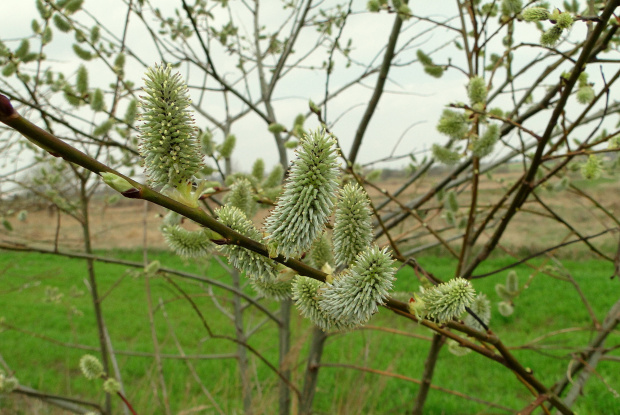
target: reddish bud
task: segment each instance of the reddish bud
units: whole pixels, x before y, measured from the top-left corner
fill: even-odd
[[[122,195],[127,198],[140,198],[140,190],[135,188],[132,188],[121,193]]]
[[[0,95],[0,121],[5,122],[12,116],[16,113],[9,99],[5,96],[1,94]]]

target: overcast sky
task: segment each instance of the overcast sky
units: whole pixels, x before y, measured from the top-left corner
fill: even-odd
[[[419,62],[411,65],[393,67],[386,88],[387,92],[382,98],[366,134],[358,161],[364,163],[388,157],[401,140],[394,154],[403,154],[428,150],[434,142],[443,143],[447,140],[436,132],[435,126],[445,104],[467,100],[465,87],[467,80],[464,74],[454,69],[448,70],[442,79],[437,80],[425,74]],[[379,63],[382,58],[381,51],[387,40],[395,17],[384,12],[377,14],[363,13],[366,0],[354,2],[354,10],[360,12],[351,16],[341,38],[344,45],[350,37],[353,41],[352,57],[355,61],[368,62],[375,57]],[[309,98],[318,103],[324,97],[326,72],[299,69],[283,79],[274,95],[277,99],[275,106],[278,121],[289,127],[297,114],[306,112]],[[376,81],[374,75],[330,103],[328,109],[329,122],[337,121],[333,128],[347,154],[358,124]],[[235,124],[232,131],[238,138],[238,148],[234,155],[236,167],[247,171],[254,158],[262,157],[269,166],[277,162],[276,146],[263,121],[253,115]],[[38,16],[33,0],[23,0],[19,6],[0,16],[0,39],[15,48],[9,40],[31,35],[31,20]],[[121,0],[85,0],[84,5],[103,25],[119,36],[123,28],[126,6]],[[66,68],[66,76],[72,76],[80,63],[71,49],[74,35],[55,32],[55,39],[46,52],[48,58],[54,61],[54,68]],[[455,38],[455,32],[440,29],[411,41],[395,62],[402,64],[415,59],[415,51],[420,48],[429,51]],[[154,46],[136,16],[132,16],[128,47],[137,52],[146,63],[154,63],[159,61]],[[454,2],[442,1],[412,1],[411,5],[415,13],[443,21],[455,13]],[[234,66],[236,62],[217,47],[212,47],[213,59],[220,74],[229,81],[235,79]],[[331,77],[330,85],[333,91],[363,70],[355,65],[347,69],[339,58]],[[261,22],[268,26],[280,23],[283,14],[279,1],[262,2]],[[112,79],[109,71],[96,62],[88,62],[91,84],[107,88]],[[312,42],[316,42],[316,29],[307,27],[289,62],[294,62]],[[420,33],[428,25],[410,20],[404,24],[404,31],[400,38],[399,48],[416,33]],[[519,41],[536,42],[540,34],[530,25],[520,21],[517,25]],[[435,62],[444,63],[450,59],[459,66],[464,62],[453,46],[439,51],[434,56]],[[223,114],[223,101],[218,96],[202,101],[201,108],[221,118]],[[251,36],[251,22],[240,6],[234,9],[235,18],[248,24],[240,27],[240,34]],[[136,61],[128,59],[127,78],[139,82],[143,68]],[[181,1],[158,0],[151,3],[164,10],[164,14],[173,16],[173,8],[180,7]],[[541,51],[533,48],[520,52],[518,66],[525,64]],[[202,79],[195,71],[190,73],[189,85],[201,85]],[[325,54],[307,60],[303,64],[320,66]],[[571,36],[583,36],[585,32],[584,24],[576,24]],[[75,15],[91,27],[93,21],[82,12]],[[315,128],[318,124],[316,118],[310,117],[305,128]],[[507,97],[493,104],[507,108],[510,103]],[[210,124],[198,116],[198,127],[205,128]],[[239,101],[231,98],[231,107],[241,108]],[[256,89],[256,73],[252,72],[249,77]],[[193,89],[193,100],[198,103],[200,96]],[[503,35],[497,38],[494,44],[498,47]],[[217,87],[216,82],[207,82],[208,87]],[[553,5],[561,6],[562,1],[551,1]],[[407,161],[398,161],[395,166],[402,166]],[[216,141],[224,138],[216,133]],[[504,75],[498,73],[498,79],[503,80]],[[226,10],[217,8],[216,14]]]

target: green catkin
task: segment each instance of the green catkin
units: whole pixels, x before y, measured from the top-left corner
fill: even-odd
[[[456,226],[456,221],[455,212],[449,210],[444,213],[444,217],[446,221],[447,224],[451,226]]]
[[[470,307],[470,308],[483,323],[488,326],[491,318],[491,304],[486,295],[480,292],[474,299]],[[469,314],[467,314],[464,321],[466,325],[467,325],[481,331],[487,331],[474,317]]]
[[[50,17],[51,13],[49,8],[44,4],[42,0],[36,0],[35,4],[38,11],[41,17],[41,18],[46,20]]]
[[[163,218],[161,227],[162,226],[174,226],[179,225],[182,223],[183,217],[179,214],[173,211],[169,211]]]
[[[533,7],[531,8],[525,9],[522,13],[524,20],[530,22],[539,21],[543,21],[549,19],[550,13],[545,8],[539,7]]]
[[[285,279],[279,278],[273,281],[269,281],[258,279],[252,279],[251,284],[254,290],[263,297],[278,301],[280,301],[291,297],[292,281],[289,277]]]
[[[571,27],[574,22],[574,20],[571,14],[567,12],[560,13],[556,20],[557,21],[556,25],[563,29],[567,29]]]
[[[369,0],[367,3],[367,10],[371,12],[379,12],[381,7],[379,0]]]
[[[253,165],[251,174],[259,182],[263,180],[264,176],[265,168],[265,164],[262,158],[258,158],[254,163]]]
[[[22,59],[29,53],[30,44],[28,40],[27,39],[23,39],[17,49],[15,49],[14,53],[15,57]]]
[[[93,57],[92,53],[89,51],[80,47],[78,44],[74,44],[73,43],[72,48],[75,54],[81,59],[87,61],[91,60]]]
[[[465,115],[462,113],[449,110],[445,109],[443,112],[441,117],[438,122],[437,129],[440,133],[456,139],[461,139],[467,132],[469,127]]]
[[[186,185],[203,166],[200,150],[192,117],[189,111],[189,107],[191,103],[187,87],[178,73],[172,75],[171,66],[157,65],[148,69],[144,79],[145,83],[144,92],[140,104],[143,110],[142,118],[143,124],[139,126],[140,133],[140,153],[144,160],[145,170],[150,184],[154,186],[173,186]]]
[[[454,165],[458,163],[461,158],[461,154],[439,145],[433,144],[431,149],[433,157],[440,162],[447,165]]]
[[[124,117],[124,121],[129,125],[133,125],[136,119],[138,110],[138,102],[136,99],[132,99],[129,103],[126,110]]]
[[[316,239],[312,246],[310,257],[312,264],[315,268],[321,269],[325,264],[332,265],[334,264],[334,258],[332,249],[332,245],[328,236],[327,233],[324,232],[320,237]]]
[[[443,74],[444,70],[441,66],[435,65],[430,57],[421,50],[417,50],[416,54],[419,62],[422,63],[425,72],[430,75],[436,78],[440,78]]]
[[[541,45],[548,47],[554,47],[558,42],[562,33],[563,29],[558,25],[554,25],[549,29],[542,34],[540,40]]]
[[[15,73],[17,69],[17,65],[15,63],[11,62],[8,62],[4,67],[1,72],[4,77],[9,77]]]
[[[53,22],[57,29],[58,29],[62,32],[66,33],[70,31],[72,27],[68,21],[60,15],[56,13],[53,17]]]
[[[66,4],[65,9],[66,11],[70,13],[74,13],[80,9],[81,9],[84,0],[71,0]]]
[[[96,379],[100,377],[104,374],[103,367],[101,363],[95,356],[89,355],[84,355],[80,360],[79,364],[81,372],[87,379],[91,380]]]
[[[226,137],[223,142],[219,147],[219,151],[221,156],[224,158],[230,158],[235,147],[236,143],[236,136],[231,134]]]
[[[511,294],[516,295],[519,291],[519,283],[518,274],[513,270],[508,273],[506,279],[506,288]]]
[[[480,158],[484,157],[492,153],[497,142],[499,140],[500,130],[499,126],[495,124],[491,124],[487,126],[487,127],[485,132],[482,137],[477,139],[473,144],[472,149],[472,153],[476,156]]]
[[[41,27],[39,23],[36,19],[33,19],[31,22],[31,27],[34,34],[40,34],[41,32]]]
[[[464,356],[470,353],[471,351],[472,350],[462,346],[456,341],[452,339],[448,339],[446,342],[447,346],[449,352],[454,355],[459,357]]]
[[[503,302],[498,303],[498,310],[501,315],[505,317],[512,315],[514,311],[514,307],[511,303],[506,301],[501,301]]]
[[[294,280],[292,286],[292,298],[295,303],[297,308],[302,316],[308,319],[322,330],[327,331],[331,329],[342,330],[346,328],[322,309],[319,303],[321,292],[328,286],[324,283],[304,276],[297,276]]]
[[[83,95],[88,91],[88,72],[85,66],[84,65],[80,65],[77,72],[76,81],[76,88],[79,93]]]
[[[595,97],[595,93],[593,88],[589,85],[584,85],[586,86],[580,87],[578,89],[576,95],[577,101],[582,104],[588,104],[593,101]]]
[[[467,89],[468,95],[471,105],[480,104],[486,103],[487,96],[487,92],[488,93],[486,84],[483,78],[479,76],[476,76],[471,78]]]
[[[98,137],[102,136],[106,134],[111,130],[114,125],[114,120],[110,118],[99,125],[93,130],[93,136]]]
[[[109,378],[104,381],[103,388],[104,391],[109,394],[115,394],[120,391],[120,384],[116,379],[112,378]]]
[[[601,176],[602,170],[602,165],[600,161],[596,155],[590,155],[587,161],[581,165],[580,171],[583,178],[587,180],[593,180],[597,179]]]
[[[515,295],[508,290],[504,284],[496,284],[495,286],[495,290],[497,294],[502,300],[506,301],[510,301],[513,299]]]
[[[269,234],[268,241],[277,253],[289,257],[297,257],[310,248],[313,242],[322,232],[332,212],[337,186],[338,170],[336,141],[332,136],[326,135],[324,131],[317,131],[301,139],[296,158],[293,162],[288,180],[275,208],[266,221],[266,228]]]
[[[187,258],[198,258],[207,255],[213,246],[208,234],[203,230],[190,231],[185,229],[178,225],[168,226],[162,225],[161,231],[169,247],[178,255]]]
[[[93,44],[98,42],[100,38],[100,28],[98,25],[94,25],[91,29],[90,34],[90,40]]]
[[[252,279],[260,279],[266,282],[273,282],[277,277],[278,272],[274,261],[249,250],[236,245],[231,244],[216,247],[228,258],[229,263]],[[241,210],[233,206],[224,206],[216,211],[219,221],[233,230],[260,243],[264,243],[261,233],[255,228],[251,220],[249,220]]]
[[[468,280],[461,278],[456,278],[431,288],[425,291],[422,298],[425,304],[426,313],[426,317],[442,323],[461,316],[465,310],[465,307],[469,307],[473,302],[475,295],[475,291]]]
[[[501,6],[502,14],[503,15],[508,16],[516,14],[520,12],[523,6],[522,5],[522,1],[520,0],[502,0]]]
[[[424,71],[429,75],[436,78],[440,78],[443,74],[444,73],[444,69],[440,66],[424,66]]]
[[[333,235],[333,246],[336,265],[345,265],[349,263],[363,250],[369,246],[373,238],[371,215],[368,196],[365,190],[357,184],[348,184],[341,190],[337,206]]]
[[[93,91],[91,98],[90,105],[92,110],[96,112],[100,112],[105,110],[104,94],[102,90],[98,88]]]
[[[366,181],[373,182],[380,180],[382,176],[383,172],[381,169],[375,169],[370,172],[367,175],[365,179]]]
[[[456,192],[452,190],[447,193],[444,202],[444,208],[453,213],[456,213],[459,209],[459,207]]]
[[[17,215],[18,220],[21,222],[23,222],[27,220],[28,212],[27,210],[20,210]]]
[[[202,153],[208,156],[213,156],[215,151],[215,145],[213,141],[213,134],[210,129],[206,129],[201,135],[199,140],[201,144]]]
[[[276,164],[268,176],[262,184],[263,188],[272,188],[280,186],[284,175],[284,170],[281,164]]]
[[[238,178],[230,188],[230,191],[225,199],[225,203],[228,205],[234,206],[241,210],[247,217],[253,217],[257,209],[257,204],[253,196],[252,184],[245,178]]]
[[[119,53],[121,54],[118,54],[114,62],[114,68],[117,73],[123,70],[123,69],[125,65],[126,55],[123,53]]]
[[[286,132],[286,128],[284,125],[277,123],[270,123],[268,127],[268,131],[275,134],[284,132],[285,130]]]
[[[50,43],[52,41],[53,37],[53,32],[51,27],[47,26],[43,31],[41,37],[41,41],[42,45],[46,45]]]
[[[386,250],[373,245],[360,253],[349,269],[335,278],[324,291],[319,300],[319,305],[332,319],[336,320],[345,327],[352,328],[365,324],[378,310],[378,305],[383,304],[392,288],[395,270],[392,266],[394,262]]]
[[[433,65],[433,63],[432,59],[421,50],[417,50],[416,53],[416,55],[418,59],[424,66]]]
[[[19,386],[19,382],[17,378],[13,376],[7,376],[4,371],[0,368],[0,394],[8,394],[15,390]]]
[[[296,117],[293,124],[294,124],[294,126],[302,127],[306,120],[305,115],[300,113]]]

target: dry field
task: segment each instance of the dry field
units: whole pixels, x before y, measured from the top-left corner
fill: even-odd
[[[134,249],[142,246],[144,240],[149,248],[164,249],[165,243],[158,229],[164,209],[135,200],[122,200],[113,206],[95,202],[90,212],[91,232],[94,249]],[[13,219],[14,231],[0,233],[0,240],[50,247],[56,244],[61,248],[80,250],[82,245],[82,228],[75,219],[63,214],[59,216],[54,208],[41,208],[29,212],[27,219],[23,223]],[[553,219],[531,196],[523,210],[514,218],[503,239],[502,247],[512,252],[534,252],[575,238],[575,234]],[[583,236],[591,235],[613,226],[612,221],[589,201],[570,190],[557,191],[539,190],[538,195],[556,214],[569,223]],[[575,176],[575,183],[589,195],[600,202],[611,213],[620,212],[620,196],[619,187],[616,180],[602,179],[595,183],[582,182]],[[519,176],[514,173],[495,174],[493,181],[483,176],[479,196],[479,218],[483,217],[489,206],[502,196],[506,187]],[[393,239],[406,240],[409,247],[421,246],[436,241],[430,236],[420,236],[424,231],[420,221],[408,218],[392,230]],[[448,227],[442,212],[437,209],[442,204],[434,198],[424,205],[425,209],[417,212],[431,228],[439,232],[444,239],[460,234],[461,230]],[[397,198],[402,202],[406,202],[425,193],[433,183],[433,174],[411,187]],[[615,250],[617,235],[609,233],[592,241],[595,246],[604,248],[610,256]],[[459,217],[465,216],[471,195],[468,187],[456,189],[460,206]],[[378,187],[392,194],[402,185],[402,179],[388,179],[378,184]],[[562,249],[561,254],[572,256],[590,252],[583,244],[575,244]],[[376,189],[368,188],[374,202],[379,203],[385,198]],[[262,209],[254,220],[260,226],[269,209]],[[381,212],[391,212],[401,210],[395,203],[390,203]],[[446,252],[445,248],[439,247],[433,250],[434,255]]]

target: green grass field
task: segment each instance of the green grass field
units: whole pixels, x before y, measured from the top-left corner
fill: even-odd
[[[51,393],[101,402],[104,397],[99,383],[83,379],[78,368],[79,358],[86,353],[98,354],[80,347],[97,347],[98,342],[92,305],[85,283],[86,261],[50,255],[0,252],[0,314],[6,324],[0,334],[0,354],[23,385]],[[528,282],[529,286],[515,301],[515,314],[502,318],[495,305],[499,300],[493,285],[504,281],[507,271],[474,282],[475,289],[485,293],[494,304],[491,327],[508,346],[520,346],[554,330],[580,328],[585,330],[556,335],[538,343],[540,350],[514,350],[515,355],[548,387],[565,373],[571,352],[586,344],[593,335],[589,316],[571,283],[540,274],[523,265],[516,268],[522,285]],[[148,319],[144,278],[129,272],[126,266],[95,263],[105,320],[118,358],[127,395],[140,414],[162,414],[155,361],[152,357],[121,355],[125,351],[153,353],[153,346]],[[331,366],[321,368],[315,406],[316,414],[391,414],[410,412],[418,385],[407,381],[348,368]],[[419,379],[429,346],[428,341],[369,328],[348,333],[331,335],[327,341],[322,362],[370,368]],[[458,358],[443,347],[433,380],[435,385],[517,410],[525,407],[534,397],[506,368],[472,353]],[[186,354],[234,354],[237,346],[229,341],[210,339],[191,305],[162,276],[151,280],[152,298],[156,305],[155,324],[162,354],[180,355],[175,336]],[[609,278],[613,271],[613,264],[595,260],[576,262],[565,261],[564,265],[572,274],[600,320],[618,297],[620,280]],[[190,359],[202,382],[226,414],[242,413],[242,409],[236,359]],[[165,358],[163,368],[173,413],[217,413],[191,374],[185,360]],[[620,378],[617,362],[602,360],[574,409],[580,414],[619,414],[620,402],[608,388],[620,390]],[[231,309],[230,294],[221,289],[213,288],[213,298],[205,285],[173,276],[176,282],[191,295],[214,332],[221,335],[234,336],[234,325],[213,303],[214,297],[225,309]],[[250,370],[254,385],[254,405],[257,413],[273,413],[277,405],[277,377],[259,359],[251,358]],[[499,414],[508,412],[431,389],[424,414]],[[292,353],[293,381],[301,390],[311,326],[293,310]],[[230,284],[230,277],[215,262],[209,266],[185,262],[168,253],[152,252],[149,260],[159,259],[163,266],[201,274]],[[266,322],[248,341],[271,362],[277,364],[277,330],[273,322]],[[430,331],[383,309],[369,324],[429,337]],[[418,261],[423,267],[444,279],[452,276],[454,263],[447,257],[419,257]],[[396,291],[417,291],[417,279],[409,268],[398,273]],[[244,314],[246,327],[254,327],[264,319],[256,308],[250,306]],[[141,252],[101,252],[100,255],[141,262]],[[497,258],[483,264],[478,271],[482,273],[512,263],[510,258]],[[0,396],[0,414],[19,413],[16,401]],[[620,336],[616,332],[607,341],[608,346],[619,344]],[[277,310],[277,303],[261,300],[272,311]],[[114,413],[120,413],[120,402],[114,402]],[[50,303],[50,296],[64,294]],[[249,286],[243,289],[253,295]]]

